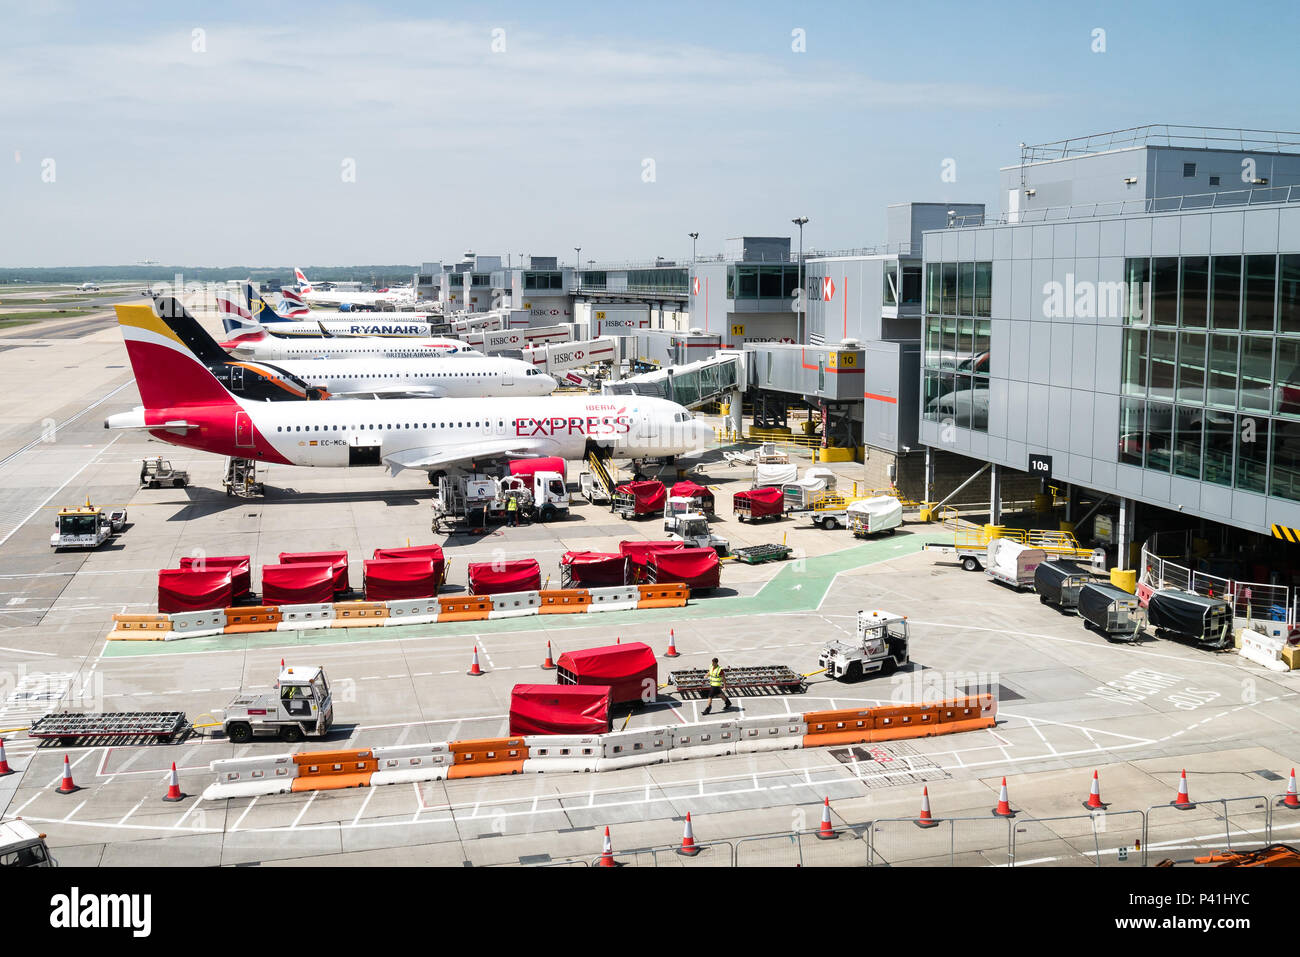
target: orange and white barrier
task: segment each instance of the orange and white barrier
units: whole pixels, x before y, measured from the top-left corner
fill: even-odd
[[[385,747],[364,751],[327,751],[213,761],[210,767],[219,777],[204,793],[205,800],[300,791],[532,773],[587,773],[729,755],[927,736],[994,726],[997,705],[992,695],[979,695],[937,703],[720,720],[588,735],[533,735]]]

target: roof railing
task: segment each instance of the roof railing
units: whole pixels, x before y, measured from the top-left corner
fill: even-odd
[[[983,226],[1030,223],[1064,222],[1072,220],[1122,216],[1140,213],[1152,213],[1300,202],[1300,186],[1259,187],[1176,196],[1107,201],[1051,207],[1021,209],[1012,214],[957,216],[949,228],[966,228]]]
[[[1300,133],[1280,131],[1159,124],[1151,124],[1137,127],[1082,136],[1036,145],[1021,144],[1021,163],[1026,163],[1088,155],[1112,150],[1145,146],[1158,146],[1234,150],[1253,152],[1300,152]]]

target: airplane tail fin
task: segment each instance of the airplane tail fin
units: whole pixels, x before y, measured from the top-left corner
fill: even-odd
[[[281,300],[276,310],[279,315],[293,318],[310,315],[311,308],[299,294],[291,290],[281,289]]]
[[[160,297],[148,305],[127,304],[114,306],[142,401],[147,408],[162,409],[182,406],[235,404],[235,400],[210,371],[208,366],[227,363],[230,358],[174,297]]]
[[[312,287],[310,282],[302,271],[302,270],[295,266],[294,271],[295,277],[300,287],[300,291],[304,293],[311,293]]]
[[[269,305],[255,288],[251,282],[246,282],[244,288],[245,296],[248,306],[246,318],[250,322],[265,326],[292,321],[279,313]]]

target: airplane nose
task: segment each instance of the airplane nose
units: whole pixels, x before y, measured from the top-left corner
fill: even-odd
[[[543,374],[538,377],[542,390],[542,394],[549,394],[553,392],[558,388],[559,382],[554,376]]]

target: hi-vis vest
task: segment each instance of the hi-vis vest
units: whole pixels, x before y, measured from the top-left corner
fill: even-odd
[[[507,504],[507,511],[513,511],[517,510],[517,501],[513,498],[509,498]]]
[[[721,687],[723,683],[722,669],[720,667],[711,667],[708,672],[709,683],[713,687]]]

